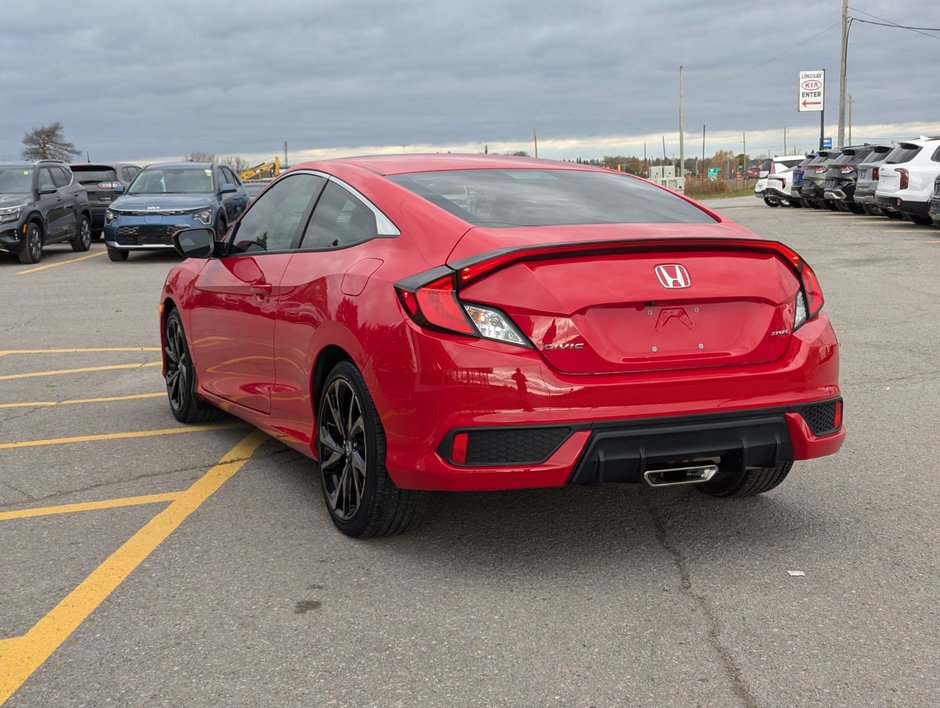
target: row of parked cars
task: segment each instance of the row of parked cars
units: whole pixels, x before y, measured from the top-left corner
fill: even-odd
[[[100,164],[68,164],[53,159],[34,162],[0,163],[0,250],[15,254],[23,264],[39,263],[45,245],[68,241],[75,251],[87,251],[94,237],[104,237],[109,258],[115,262],[125,261],[133,250],[173,249],[171,234],[178,229],[196,226],[210,226],[221,236],[251,201],[245,185],[229,166],[217,163],[194,162],[160,163],[145,167],[124,163]]]
[[[755,188],[755,194],[771,207],[784,206],[822,208],[882,215],[892,218],[907,218],[915,223],[940,226],[940,137],[921,137],[916,139],[887,144],[865,144],[815,152],[807,156],[785,156],[773,158]]]

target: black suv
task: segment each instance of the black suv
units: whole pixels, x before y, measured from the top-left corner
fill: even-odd
[[[76,180],[85,187],[91,211],[91,225],[93,233],[96,237],[103,234],[105,214],[112,201],[117,197],[115,191],[118,186],[127,187],[141,170],[141,166],[125,163],[97,164],[73,164],[69,166]]]
[[[41,260],[44,244],[69,241],[74,251],[88,251],[91,241],[91,214],[85,189],[76,181],[67,165],[61,161],[43,160],[33,163],[0,163],[0,249],[17,254],[22,263],[36,263]]]

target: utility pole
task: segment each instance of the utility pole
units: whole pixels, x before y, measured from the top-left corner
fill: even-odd
[[[840,74],[839,107],[838,146],[841,147],[845,145],[844,140],[845,135],[846,91],[847,57],[850,22],[848,15],[848,0],[842,0],[842,34],[841,53]]]
[[[743,146],[742,161],[742,169],[746,180],[747,175],[748,165],[748,160],[746,146],[746,132],[742,132],[742,142]]]
[[[538,145],[536,128],[533,128],[534,153],[534,157],[538,159]]]
[[[289,142],[285,141],[283,146],[284,148],[284,161],[283,166],[285,169],[289,166],[288,159],[288,143]]]
[[[679,177],[684,177],[684,117],[683,94],[683,66],[680,64],[679,71],[679,147],[680,169]]]
[[[703,176],[705,176],[705,156],[706,130],[706,126],[707,125],[703,124],[702,139],[702,152]]]
[[[787,155],[788,154],[787,149],[787,130],[786,126],[784,126],[783,133],[783,155]]]
[[[852,111],[854,102],[853,97],[849,93],[848,100],[848,143],[849,145],[853,144],[852,135]]]

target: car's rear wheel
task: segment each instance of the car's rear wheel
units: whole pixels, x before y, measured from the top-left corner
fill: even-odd
[[[116,262],[120,262],[128,260],[129,253],[126,251],[108,248],[107,252],[109,260]]]
[[[891,219],[903,219],[903,213],[899,211],[888,209],[883,209],[882,211],[883,215]]]
[[[770,207],[776,207],[780,206],[780,202],[777,198],[765,196],[763,200],[766,205]]]
[[[908,214],[909,219],[914,223],[920,225],[932,225],[932,220],[929,216],[925,216],[914,214]]]
[[[179,312],[174,309],[167,315],[164,327],[164,336],[165,342],[163,356],[167,394],[172,413],[177,420],[184,423],[202,423],[224,417],[224,412],[203,402],[197,395],[195,373]]]
[[[73,251],[79,252],[82,251],[88,251],[90,248],[92,237],[90,223],[86,216],[81,216],[78,225],[78,232],[74,238],[70,241]]]
[[[397,489],[385,469],[386,440],[379,417],[360,372],[350,362],[344,361],[334,367],[325,381],[318,408],[318,452],[323,496],[332,521],[342,533],[355,537],[366,537],[401,533],[422,519],[427,506],[427,493]]]
[[[786,477],[792,466],[792,462],[785,462],[772,467],[750,468],[744,471],[727,471],[719,472],[712,480],[694,485],[698,490],[710,496],[719,497],[743,497],[757,495],[768,491],[779,485]]]
[[[18,255],[20,262],[26,264],[33,264],[37,263],[41,260],[44,240],[42,229],[38,223],[34,222],[28,222],[24,243]]]

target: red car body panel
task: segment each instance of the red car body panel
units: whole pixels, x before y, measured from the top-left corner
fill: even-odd
[[[302,251],[184,261],[170,272],[163,294],[164,308],[177,308],[182,315],[202,397],[256,425],[304,454],[316,458],[317,366],[335,355],[350,359],[361,372],[380,417],[387,442],[386,467],[394,483],[403,489],[484,490],[560,486],[569,482],[597,426],[773,411],[784,419],[794,460],[835,453],[844,441],[840,401],[838,429],[816,436],[800,414],[800,406],[840,399],[838,343],[825,313],[819,313],[793,332],[794,300],[802,285],[788,260],[763,247],[747,250],[759,237],[697,205],[715,223],[613,224],[492,229],[472,226],[382,175],[436,170],[544,167],[544,163],[511,158],[440,156],[393,156],[307,164],[294,169],[333,174],[380,208],[401,233],[333,251]],[[640,244],[632,251],[521,258],[462,287],[460,301],[500,308],[534,346],[522,346],[428,328],[413,320],[396,294],[396,283],[424,272],[513,248],[566,244],[628,244]],[[456,430],[570,425],[571,431],[546,459],[520,464],[461,465],[447,458],[446,443]],[[653,274],[657,265],[683,263],[693,279],[688,288],[666,291]],[[589,171],[593,168],[564,164],[552,168]],[[740,241],[744,251],[716,244]]]

